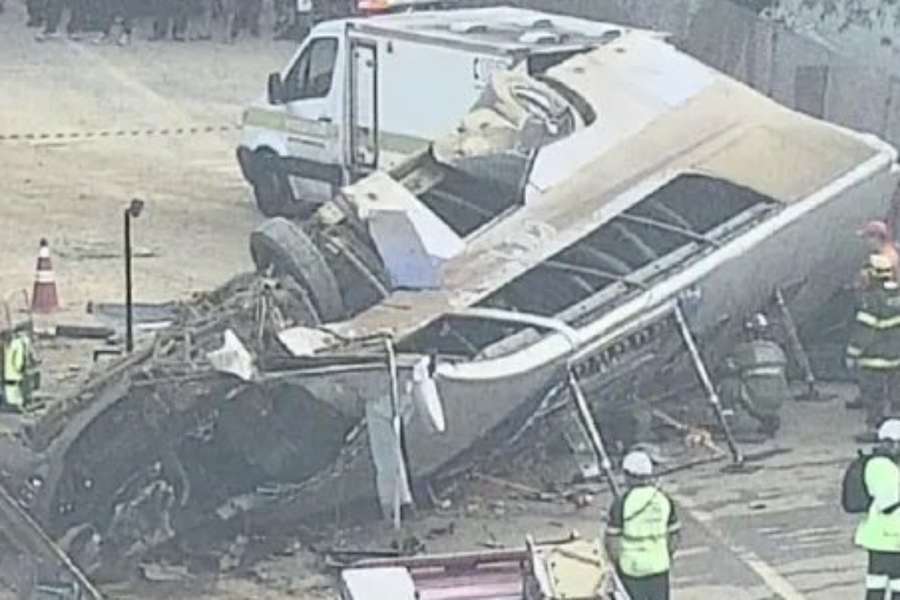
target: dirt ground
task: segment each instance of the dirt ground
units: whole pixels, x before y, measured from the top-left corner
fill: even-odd
[[[135,44],[124,48],[58,40],[36,44],[18,2],[12,1],[0,20],[0,159],[4,175],[0,183],[0,213],[6,232],[0,238],[0,295],[5,297],[31,287],[39,239],[49,239],[64,311],[59,319],[80,319],[87,301],[120,301],[123,294],[122,258],[123,209],[133,197],[146,201],[145,213],[134,224],[136,301],[157,301],[181,298],[195,290],[207,289],[250,266],[246,237],[260,218],[250,203],[234,155],[238,134],[236,127],[244,105],[263,90],[267,73],[282,66],[295,47],[291,44],[249,39],[233,45],[210,43],[147,43],[145,31],[137,32]]]
[[[122,296],[122,210],[133,197],[146,200],[146,211],[135,224],[135,300],[153,302],[185,298],[194,290],[209,289],[250,266],[247,235],[259,221],[235,162],[236,124],[244,103],[262,91],[267,73],[281,66],[294,49],[292,44],[248,39],[231,46],[215,43],[147,43],[145,22],[128,48],[59,41],[37,44],[24,26],[24,12],[18,0],[9,0],[0,20],[0,222],[5,226],[0,241],[0,296],[14,296],[31,287],[39,239],[50,240],[63,309],[53,319],[65,323],[91,322],[84,309],[88,301],[118,301]],[[841,470],[856,450],[850,439],[862,417],[844,410],[843,403],[854,391],[839,387],[840,398],[819,405],[793,404],[786,409],[784,430],[774,446],[786,451],[765,461],[762,472],[724,476],[718,463],[683,472],[662,481],[677,501],[685,526],[685,541],[673,574],[676,599],[697,600],[728,596],[733,600],[800,599],[834,600],[861,593],[864,556],[850,544],[855,519],[840,512],[838,494]],[[609,497],[600,493],[590,506],[528,501],[496,486],[468,483],[453,494],[450,508],[417,514],[403,533],[421,538],[432,552],[520,545],[526,532],[541,538],[557,538],[573,530],[597,536]],[[106,589],[110,596],[128,598],[304,599],[336,597],[331,578],[320,573],[321,561],[299,540],[308,536],[298,527],[257,558],[225,575],[185,571],[185,565],[169,565],[156,577],[174,580],[120,584]],[[91,345],[42,341],[45,368],[59,393],[75,385],[90,362]],[[393,535],[384,524],[355,527],[327,525],[319,544],[381,549]],[[575,468],[564,456],[560,465],[542,465],[559,479],[568,480]],[[534,484],[536,470],[523,468],[503,475]]]

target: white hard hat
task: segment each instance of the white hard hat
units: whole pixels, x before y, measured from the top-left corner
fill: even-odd
[[[889,418],[882,423],[879,428],[877,434],[878,441],[889,441],[900,442],[900,419],[896,418]]]
[[[751,318],[746,321],[745,328],[748,331],[762,331],[768,329],[769,325],[767,317],[762,313],[755,313]]]
[[[632,451],[625,456],[622,465],[623,471],[627,474],[640,477],[648,477],[652,475],[653,471],[653,464],[649,455],[642,451]]]

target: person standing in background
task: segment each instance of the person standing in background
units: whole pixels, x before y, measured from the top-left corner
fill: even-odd
[[[90,13],[88,4],[89,0],[68,0],[69,10],[69,17],[66,27],[66,32],[69,39],[78,40],[87,31],[89,23]]]
[[[171,39],[175,41],[185,41],[185,31],[187,27],[187,0],[155,0],[155,17],[153,25],[153,34],[150,39],[152,41],[163,40],[171,35]]]
[[[57,38],[60,36],[58,29],[63,16],[64,6],[64,0],[47,0],[44,10],[44,15],[43,24],[45,29],[34,38],[38,41],[45,41]]]
[[[248,30],[249,34],[253,37],[260,37],[260,22],[263,6],[263,0],[240,0],[240,19],[242,26]]]
[[[131,39],[133,18],[133,8],[130,0],[102,0],[98,7],[98,13],[97,18],[100,24],[100,34],[93,42],[100,44],[110,42],[114,39],[113,31],[117,22],[120,26],[120,31],[116,42],[121,46],[129,44]]]
[[[193,29],[194,33],[192,39],[205,41],[213,39],[214,24],[217,11],[217,0],[198,0],[196,8],[196,25]]]
[[[314,22],[314,10],[312,0],[279,0],[279,10],[277,14],[275,40],[284,40],[302,41],[308,34]]]
[[[865,443],[874,441],[876,428],[898,401],[900,390],[900,291],[893,277],[894,270],[888,257],[881,254],[872,254],[865,278],[867,287],[860,290],[855,318],[846,350],[847,369],[856,373],[862,402],[866,410],[866,432],[857,436],[857,441]]]
[[[26,0],[27,21],[26,24],[27,27],[40,27],[44,25],[46,17],[46,12],[47,4],[46,0]]]
[[[3,351],[3,393],[5,405],[14,411],[21,412],[25,410],[30,402],[32,389],[31,376],[35,362],[30,338],[28,334],[29,324],[17,326],[11,333],[7,335],[2,345]]]

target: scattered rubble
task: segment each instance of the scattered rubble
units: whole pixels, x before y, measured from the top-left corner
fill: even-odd
[[[175,582],[188,580],[192,578],[187,568],[182,565],[174,565],[154,563],[141,564],[141,574],[147,581],[160,582]]]
[[[67,592],[59,596],[76,598],[82,595],[93,600],[100,600],[102,597],[99,591],[59,545],[54,542],[31,516],[0,486],[0,524],[5,538],[12,541],[17,547],[29,557],[31,564],[21,570],[23,575],[32,573],[30,585],[60,587]],[[46,574],[50,574],[53,584],[46,584]]]
[[[241,565],[245,555],[249,542],[249,538],[244,535],[238,535],[235,539],[229,546],[226,552],[222,554],[219,560],[219,571],[225,573],[233,571]]]
[[[9,463],[4,481],[55,538],[64,538],[69,531],[90,530],[90,535],[103,540],[101,563],[122,565],[136,561],[149,550],[174,538],[185,509],[215,499],[215,494],[206,495],[204,475],[193,464],[186,467],[179,455],[191,445],[191,452],[210,451],[209,437],[215,431],[233,434],[236,441],[255,434],[271,438],[266,428],[242,430],[254,421],[284,419],[284,441],[303,430],[290,431],[293,421],[307,419],[307,430],[319,420],[313,413],[288,415],[273,399],[245,389],[241,380],[218,373],[206,356],[222,346],[222,339],[241,339],[256,357],[287,355],[280,347],[275,333],[289,323],[284,314],[304,317],[303,301],[281,287],[278,281],[250,274],[238,277],[214,292],[199,294],[189,302],[166,305],[163,315],[173,323],[142,342],[134,353],[101,367],[69,398],[48,405],[45,413],[23,422],[20,434],[27,449],[20,463]],[[264,444],[261,453],[242,458],[263,473],[245,478],[251,486],[277,474],[294,461],[286,455],[276,459]],[[55,334],[93,337],[108,333],[107,329],[56,327]],[[230,411],[220,404],[240,395],[254,407],[250,413],[240,410],[244,403],[231,403]],[[227,464],[238,477],[225,482],[223,488],[245,479],[238,464]],[[209,455],[206,466],[214,466],[219,456]],[[88,562],[89,551],[82,546],[80,559]],[[307,461],[301,468],[316,470],[320,466]],[[20,448],[6,457],[23,456]],[[332,444],[343,444],[339,436]]]
[[[278,404],[278,386],[248,386],[260,365],[295,365],[276,333],[299,321],[286,319],[287,313],[314,321],[297,292],[276,279],[255,275],[238,277],[222,288],[172,307],[174,318],[171,326],[143,339],[135,353],[119,359],[98,372],[67,400],[56,404],[24,429],[25,441],[57,470],[42,470],[40,489],[17,486],[20,499],[56,537],[70,539],[74,558],[90,572],[114,578],[134,571],[150,582],[174,582],[194,579],[179,553],[173,542],[182,535],[213,536],[220,541],[205,544],[215,572],[239,573],[249,560],[251,540],[245,532],[229,536],[231,518],[254,508],[260,496],[276,499],[295,496],[320,479],[339,476],[344,466],[365,454],[364,424],[333,414],[285,414]],[[528,502],[587,508],[608,487],[602,483],[565,484],[548,466],[550,455],[565,449],[552,441],[566,405],[553,402],[553,410],[544,409],[478,462],[477,468],[468,467],[428,488],[428,495],[437,511],[501,520],[526,512]],[[387,549],[332,548],[324,552],[332,566],[357,562],[360,558],[410,556],[424,551],[424,543],[414,536],[403,538]],[[333,450],[312,465],[289,440],[315,434],[298,430],[290,423],[323,423],[338,420],[340,435],[321,446]],[[301,584],[290,578],[273,575],[257,565],[250,573],[272,588],[288,594],[312,591],[327,583]],[[455,535],[455,520],[422,533],[425,541]],[[282,556],[307,555],[310,551],[295,539],[271,554]],[[506,546],[486,523],[481,546],[497,550]],[[530,473],[526,483],[507,477],[507,473]],[[217,435],[229,440],[226,448],[216,448]],[[482,496],[466,488],[477,484],[484,487]],[[117,465],[132,471],[124,477]]]

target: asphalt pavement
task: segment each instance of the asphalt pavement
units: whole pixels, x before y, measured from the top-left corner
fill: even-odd
[[[795,402],[785,407],[783,428],[775,442],[761,447],[746,446],[747,455],[769,451],[781,452],[763,461],[747,463],[761,468],[753,474],[724,474],[719,464],[683,473],[668,483],[685,520],[687,554],[679,558],[675,573],[677,597],[687,599],[721,597],[762,599],[767,598],[830,600],[862,595],[866,555],[851,543],[858,517],[845,514],[840,507],[840,487],[843,471],[858,451],[853,436],[862,430],[863,414],[846,410],[843,402],[857,394],[851,386],[828,386],[838,396],[824,403]]]

